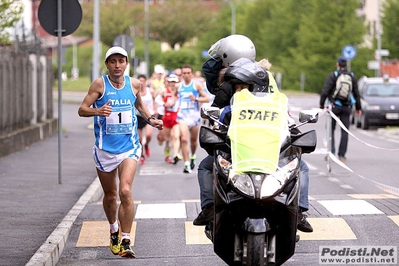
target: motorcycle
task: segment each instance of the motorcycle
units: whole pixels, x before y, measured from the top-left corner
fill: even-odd
[[[289,259],[294,253],[297,240],[297,221],[299,197],[299,167],[302,153],[312,153],[316,148],[317,137],[314,129],[304,133],[291,134],[301,126],[308,123],[316,123],[318,119],[318,113],[309,110],[300,112],[298,125],[287,126],[287,132],[278,143],[273,144],[277,150],[277,164],[269,170],[247,170],[239,172],[234,170],[235,160],[245,161],[246,158],[238,157],[232,144],[231,131],[232,124],[227,125],[220,121],[221,109],[213,107],[202,107],[200,117],[213,121],[214,127],[201,126],[200,131],[200,145],[209,155],[214,156],[213,176],[214,180],[214,218],[205,228],[205,234],[213,243],[215,253],[225,262],[229,265],[245,265],[249,266],[280,265]],[[244,142],[248,135],[241,135],[238,130],[233,137]],[[264,154],[268,154],[268,150],[260,150]],[[255,147],[251,147],[256,152],[260,152]],[[252,141],[247,141],[246,146]]]

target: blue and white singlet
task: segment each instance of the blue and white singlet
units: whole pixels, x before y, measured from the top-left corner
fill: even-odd
[[[109,117],[98,116],[94,116],[94,123],[95,145],[100,149],[110,153],[117,154],[141,148],[137,131],[137,120],[134,105],[136,100],[136,96],[133,91],[129,76],[124,76],[124,87],[120,88],[115,88],[110,82],[107,75],[103,75],[104,89],[103,95],[93,103],[93,108],[100,108],[110,100],[111,100],[112,112]]]
[[[180,105],[179,103],[181,113],[185,113],[198,112],[199,110],[199,103],[196,101],[191,100],[189,96],[194,95],[197,99],[200,95],[199,93],[194,86],[195,83],[193,79],[190,84],[186,85],[182,82],[178,91]]]

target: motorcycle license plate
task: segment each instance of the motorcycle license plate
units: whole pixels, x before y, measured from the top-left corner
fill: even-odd
[[[399,113],[387,113],[386,115],[386,119],[391,119],[389,120],[395,119],[399,119]]]

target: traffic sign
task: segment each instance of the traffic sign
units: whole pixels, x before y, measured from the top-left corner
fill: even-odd
[[[385,49],[379,49],[381,50],[377,50],[375,51],[376,55],[377,57],[377,55],[380,56],[389,56],[389,50]]]
[[[62,32],[62,36],[67,36],[74,32],[79,26],[81,22],[82,18],[82,9],[80,3],[76,0],[69,0],[67,1],[60,1],[61,5]],[[52,0],[42,0],[39,6],[38,11],[38,15],[39,21],[44,30],[51,35],[58,36],[58,1]]]
[[[375,70],[376,70],[380,69],[380,65],[378,61],[368,61],[368,69]]]
[[[129,54],[134,46],[134,42],[132,38],[129,35],[123,34],[119,35],[113,40],[113,46],[119,46],[123,48],[124,48]]]
[[[351,60],[355,58],[357,53],[357,52],[356,48],[352,45],[347,45],[343,47],[342,52],[342,56],[346,58],[347,60]]]

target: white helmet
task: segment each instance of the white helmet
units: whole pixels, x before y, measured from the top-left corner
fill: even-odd
[[[251,60],[255,60],[256,54],[255,46],[251,40],[247,37],[243,35],[231,35],[221,39],[214,44],[208,51],[210,56],[215,59],[222,59],[224,66],[228,66],[238,59],[243,57]]]

